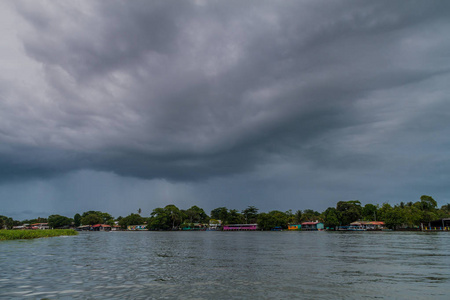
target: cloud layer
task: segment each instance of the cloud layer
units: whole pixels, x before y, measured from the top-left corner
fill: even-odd
[[[232,176],[274,174],[273,180],[290,181],[274,171],[289,166],[298,177],[325,173],[348,181],[366,175],[373,184],[409,175],[426,186],[425,178],[433,178],[439,183],[450,168],[447,157],[449,142],[449,53],[450,5],[445,2],[362,1],[181,1],[12,1],[2,4],[8,15],[4,24],[11,26],[5,36],[4,64],[8,70],[0,76],[0,182],[7,182],[50,177],[80,170],[91,170],[144,179],[165,179],[175,182],[195,182]],[[319,181],[311,183],[324,189],[332,188],[334,183]]]

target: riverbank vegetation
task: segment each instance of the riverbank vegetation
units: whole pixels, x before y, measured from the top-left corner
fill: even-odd
[[[79,234],[75,230],[69,229],[55,229],[51,230],[0,230],[0,240],[7,240],[28,239],[41,238],[45,237],[66,236],[70,236]]]
[[[418,228],[420,224],[443,218],[450,218],[450,204],[443,205],[439,209],[436,201],[430,196],[424,195],[417,201],[392,205],[388,203],[380,205],[369,204],[363,205],[358,200],[344,201],[338,201],[335,207],[330,207],[322,212],[315,211],[310,209],[291,211],[293,210],[284,211],[274,210],[266,213],[251,205],[241,211],[224,207],[213,208],[209,216],[201,207],[193,206],[187,209],[181,209],[172,204],[161,208],[155,208],[147,217],[141,215],[143,211],[139,208],[137,212],[124,217],[120,216],[115,218],[108,213],[99,211],[89,211],[82,214],[76,214],[73,218],[57,215],[52,215],[47,218],[38,218],[29,220],[19,221],[0,215],[0,228],[11,229],[15,226],[29,224],[47,222],[50,228],[62,228],[77,227],[82,225],[106,224],[111,226],[115,225],[125,229],[127,226],[147,224],[148,230],[176,230],[184,228],[192,228],[194,224],[258,224],[259,229],[266,230],[273,228],[287,228],[289,224],[297,224],[310,221],[319,221],[325,224],[325,228],[334,228],[347,225],[357,220],[368,221],[383,221],[389,229],[412,228]]]

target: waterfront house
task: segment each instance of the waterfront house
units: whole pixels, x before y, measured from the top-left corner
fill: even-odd
[[[127,225],[127,230],[132,231],[138,231],[147,230],[147,225],[129,225],[128,227]]]
[[[121,230],[121,226],[117,225],[113,225],[111,228],[111,231],[120,231]]]
[[[256,224],[229,224],[223,226],[223,231],[253,231],[258,230],[258,225]]]
[[[318,221],[314,221],[316,222],[303,222],[301,225],[301,230],[304,231],[312,231],[323,230],[324,228],[324,224]]]
[[[207,229],[207,230],[216,231],[216,230],[220,230],[220,229],[222,225],[222,221],[220,220],[211,219],[209,223],[209,225]]]
[[[23,225],[14,226],[11,228],[14,230],[20,230],[27,229],[27,224]]]
[[[181,229],[185,231],[200,231],[208,229],[206,224],[198,223],[192,223],[190,224],[185,224],[181,226]]]
[[[288,230],[301,230],[301,224],[289,224],[288,226]]]
[[[36,224],[31,224],[31,228],[34,229],[38,229],[43,230],[50,229],[50,225],[49,227],[48,223],[34,223]]]
[[[446,231],[450,230],[450,218],[441,218],[443,219],[436,220],[434,221],[421,223],[421,226],[422,230],[429,231]]]
[[[354,221],[356,222],[352,222],[347,228],[347,230],[381,230],[385,228],[385,223],[381,221]]]
[[[91,228],[92,231],[111,231],[111,227],[110,225],[102,224],[95,224],[97,225],[93,225]]]
[[[76,230],[79,231],[89,231],[91,227],[89,226],[91,225],[84,225],[77,227]]]

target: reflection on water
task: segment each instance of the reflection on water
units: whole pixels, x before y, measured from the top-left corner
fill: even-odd
[[[447,299],[450,292],[450,233],[342,232],[109,232],[86,232],[74,237],[60,237],[32,240],[0,242],[0,299],[42,299],[203,299],[344,299],[378,298],[393,299]]]

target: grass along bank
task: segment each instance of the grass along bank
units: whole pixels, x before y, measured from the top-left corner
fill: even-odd
[[[28,239],[41,238],[45,237],[66,236],[76,235],[78,234],[75,230],[71,229],[55,229],[51,230],[0,230],[0,241],[5,240]]]

